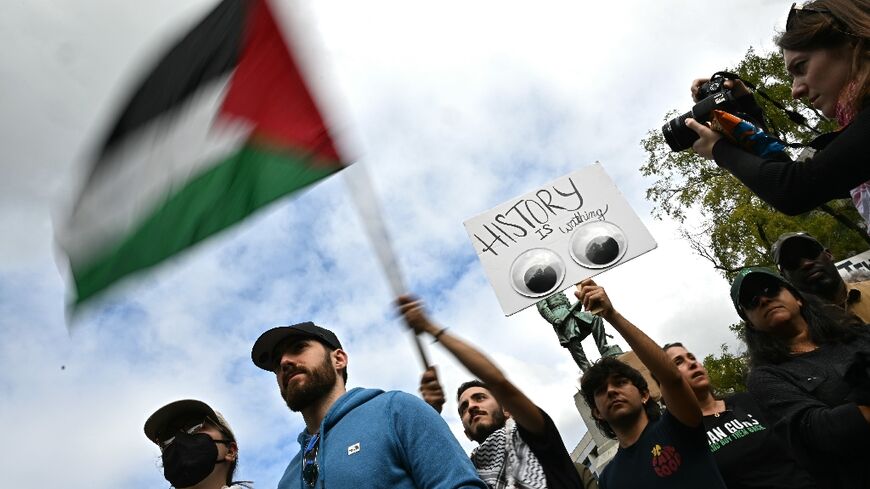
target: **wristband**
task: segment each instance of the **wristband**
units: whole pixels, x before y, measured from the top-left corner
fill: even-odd
[[[438,342],[440,336],[447,331],[447,329],[449,328],[445,327],[441,329],[433,335],[434,342]]]

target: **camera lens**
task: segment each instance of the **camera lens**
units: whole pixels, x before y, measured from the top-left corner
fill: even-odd
[[[692,147],[693,143],[699,138],[698,134],[685,125],[685,120],[693,115],[692,111],[674,118],[669,121],[662,126],[662,133],[666,142],[673,152],[678,152]]]
[[[514,260],[510,270],[510,282],[514,289],[522,295],[529,297],[544,297],[557,290],[565,275],[565,265],[560,256],[551,250],[543,248],[538,248],[525,251]]]

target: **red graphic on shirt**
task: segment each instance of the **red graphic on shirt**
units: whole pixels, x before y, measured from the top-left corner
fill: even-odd
[[[661,446],[657,444],[651,449],[652,457],[652,465],[655,472],[659,477],[668,477],[675,473],[678,469],[681,463],[681,455],[671,446]]]

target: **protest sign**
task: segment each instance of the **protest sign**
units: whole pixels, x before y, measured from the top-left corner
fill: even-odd
[[[563,290],[587,278],[619,265],[655,248],[657,244],[599,163],[597,163],[555,180],[463,222],[505,315],[509,316],[556,292]]]
[[[859,281],[863,279],[853,279],[852,275],[870,275],[870,251],[867,251],[835,263],[840,274],[845,280],[852,281]]]

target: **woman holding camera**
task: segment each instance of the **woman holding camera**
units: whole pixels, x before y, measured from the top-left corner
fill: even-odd
[[[721,134],[692,119],[686,119],[686,125],[700,136],[692,148],[704,158],[712,159],[739,179],[758,196],[783,213],[793,215],[808,211],[832,199],[851,197],[864,218],[870,223],[870,102],[870,0],[815,0],[801,7],[793,5],[789,13],[785,31],[778,39],[787,69],[793,78],[792,98],[804,98],[826,117],[838,120],[842,130],[823,135],[809,145],[818,151],[806,160],[794,162],[782,153],[778,157],[766,158],[754,155],[723,139]],[[739,80],[726,82],[726,87],[732,88],[736,98],[749,92]],[[693,98],[697,100],[699,87],[707,80],[694,80],[692,87]]]
[[[745,339],[752,368],[747,382],[750,392],[791,447],[797,460],[822,484],[832,488],[870,488],[870,355],[870,329],[855,317],[834,306],[825,305],[817,299],[800,293],[782,277],[764,268],[747,268],[739,272],[731,287],[731,296],[738,313],[745,321]]]

